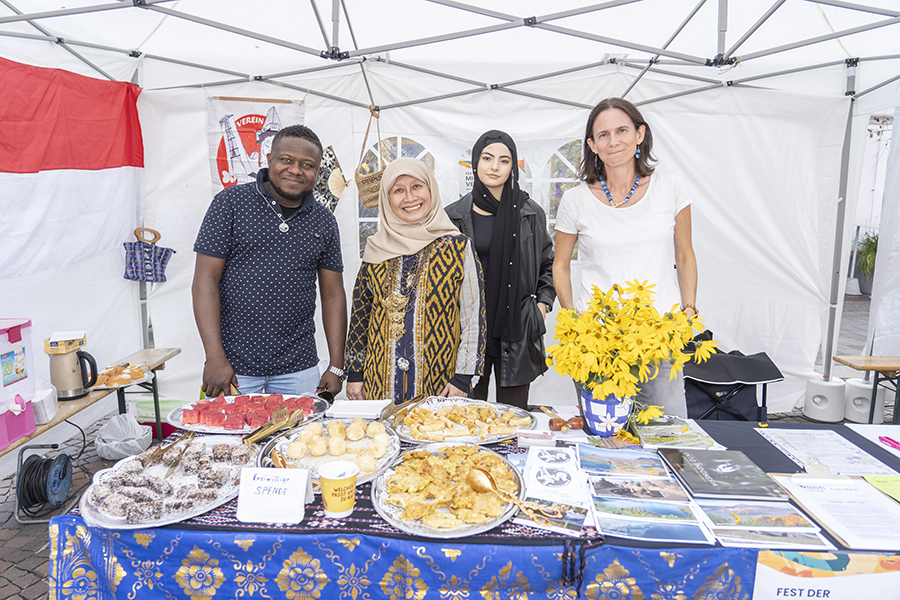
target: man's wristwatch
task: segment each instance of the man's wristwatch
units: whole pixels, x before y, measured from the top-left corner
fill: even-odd
[[[342,381],[346,380],[346,375],[344,370],[329,364],[327,371],[335,375]]]

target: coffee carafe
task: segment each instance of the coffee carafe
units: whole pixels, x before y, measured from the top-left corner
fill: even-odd
[[[45,343],[45,353],[49,354],[51,383],[56,387],[59,400],[70,400],[84,396],[89,392],[89,388],[95,384],[99,373],[95,359],[88,353],[79,349],[85,345],[86,339],[84,332],[59,332],[52,335]]]

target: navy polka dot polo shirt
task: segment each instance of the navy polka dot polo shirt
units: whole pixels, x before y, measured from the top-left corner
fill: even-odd
[[[220,283],[222,339],[226,355],[238,375],[273,376],[307,369],[317,364],[314,317],[316,298],[317,270],[321,268],[338,272],[343,272],[339,232],[336,219],[330,211],[315,201],[311,193],[307,195],[299,209],[286,220],[288,232],[279,231],[283,215],[280,205],[264,188],[268,170],[261,169],[256,182],[229,187],[215,196],[205,216],[194,247],[194,252],[227,260]]]

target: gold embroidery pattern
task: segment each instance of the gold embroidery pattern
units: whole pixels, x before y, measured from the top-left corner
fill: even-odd
[[[695,596],[695,600],[747,600],[750,596],[746,593],[742,593],[742,587],[740,577],[736,576],[735,572],[729,567],[727,563],[723,563],[714,573],[705,580],[704,585],[699,588]]]
[[[659,556],[664,559],[668,564],[670,568],[674,568],[674,563],[677,558],[681,558],[683,556],[680,554],[661,551]]]
[[[442,599],[455,600],[459,600],[468,599],[470,596],[470,589],[465,581],[453,574],[448,582],[447,580],[441,587],[439,592]]]
[[[546,598],[549,600],[575,600],[578,596],[578,592],[576,588],[565,584],[560,580],[556,580],[552,579],[552,575],[537,561],[537,557],[532,556],[532,564],[537,568],[540,575],[546,582],[547,588]],[[558,562],[561,562],[561,554],[556,554]]]
[[[76,527],[74,535],[65,532],[66,540],[61,555],[57,546],[58,532],[58,526],[50,526],[49,532],[51,543],[50,554],[51,564],[56,566],[55,572],[49,572],[50,594],[51,600],[93,600],[97,598],[100,590],[97,572],[93,569],[88,557],[87,549],[90,543],[91,534],[89,529],[82,526]],[[54,593],[58,582],[62,582],[61,597],[57,598]]]
[[[283,563],[283,567],[275,581],[288,600],[314,600],[320,598],[322,590],[330,581],[320,567],[319,559],[314,559],[300,547]]]
[[[147,549],[155,537],[155,533],[135,533],[134,535],[135,541],[146,549]]]
[[[262,597],[268,598],[265,587],[269,580],[263,575],[267,564],[281,547],[280,543],[274,543],[271,549],[263,555],[262,559],[258,564],[249,559],[238,558],[225,549],[220,542],[213,542],[212,547],[223,555],[223,559],[231,562],[235,572],[233,581],[236,586],[235,597],[240,597],[246,595],[253,596],[258,591]],[[255,540],[251,537],[240,541],[234,540],[240,546],[245,545],[249,548]]]
[[[681,586],[675,583],[668,582],[660,584],[656,591],[651,594],[651,600],[687,600],[688,598],[681,587]]]
[[[401,554],[393,563],[385,574],[380,583],[381,588],[385,595],[389,596],[391,600],[422,600],[429,588],[419,576],[421,572]]]
[[[370,596],[366,590],[373,583],[367,576],[368,570],[380,559],[388,544],[384,543],[379,547],[378,552],[370,557],[361,569],[357,569],[356,565],[351,563],[350,567],[345,567],[331,549],[321,542],[315,542],[316,545],[335,566],[340,574],[337,580],[341,600],[348,597],[352,600],[369,600]],[[353,541],[360,542],[355,537]]]
[[[199,547],[195,546],[183,561],[181,566],[173,577],[192,600],[210,600],[215,594],[217,590],[225,581],[225,577],[218,565],[218,560],[211,557]]]
[[[360,544],[360,540],[357,538],[350,539],[346,538],[337,538],[337,541],[347,548],[348,550],[353,551]]]
[[[337,583],[341,592],[341,596],[349,595],[352,600],[356,600],[361,596],[368,599],[368,594],[364,591],[371,585],[371,581],[367,578],[365,570],[357,570],[356,565],[351,563],[350,567],[344,570],[337,580]]]
[[[255,541],[255,536],[249,535],[245,536],[239,535],[234,539],[234,543],[239,547],[246,552],[251,548]]]
[[[453,549],[441,549],[445,556],[451,559],[452,562],[455,562],[456,558],[461,555],[461,551]]]
[[[162,582],[163,575],[161,571],[161,566],[169,557],[173,553],[175,548],[180,542],[181,534],[172,539],[168,548],[163,549],[163,555],[159,557],[156,561],[150,560],[141,561],[136,559],[133,552],[129,550],[127,545],[122,544],[120,547],[121,552],[131,561],[131,565],[134,570],[136,581],[132,586],[132,588],[127,597],[130,600],[134,600],[137,596],[140,589],[145,586],[149,589],[152,590]]]
[[[480,593],[484,600],[528,600],[528,593],[530,586],[526,578],[520,570],[513,576],[513,567],[511,561],[499,571],[497,576],[492,577],[490,581],[481,589]]]
[[[636,584],[636,579],[619,563],[617,558],[601,574],[596,576],[595,580],[586,587],[586,597],[590,600],[640,600],[644,599],[644,594]]]

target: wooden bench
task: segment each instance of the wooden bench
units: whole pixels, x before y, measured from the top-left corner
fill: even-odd
[[[895,394],[892,424],[900,424],[900,411],[898,411],[898,404],[900,400],[898,396],[898,372],[900,372],[900,357],[874,356],[834,356],[833,360],[857,370],[865,372],[875,372],[868,423],[873,423],[876,403],[876,396],[879,384],[879,378],[883,382],[888,382],[893,385]]]
[[[35,432],[10,444],[7,448],[0,450],[0,457],[15,450],[37,436],[49,430],[79,412],[92,405],[113,393],[117,393],[119,414],[126,412],[125,395],[125,388],[129,386],[112,389],[93,390],[87,395],[78,399],[59,402],[59,409],[48,424],[37,425]],[[136,364],[151,372],[153,377],[150,381],[138,384],[131,384],[141,386],[153,393],[156,422],[156,430],[158,439],[162,440],[161,419],[159,404],[159,395],[156,375],[156,371],[164,369],[166,361],[181,353],[181,348],[153,348],[139,351],[111,364],[119,364],[123,363]]]

